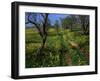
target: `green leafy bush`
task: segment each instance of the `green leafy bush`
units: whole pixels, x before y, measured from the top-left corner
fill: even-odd
[[[68,30],[70,29],[61,30],[60,28],[59,32],[56,32],[54,28],[50,29],[48,31],[47,39],[44,47],[43,52],[40,56],[37,57],[37,52],[41,46],[41,38],[36,30],[29,29],[28,31],[26,28],[26,42],[25,40],[26,46],[25,45],[26,50],[25,50],[26,52],[26,68],[41,67],[52,67],[61,66],[76,65],[74,66],[81,65],[88,65],[89,63],[89,36],[85,35],[77,35],[77,33],[73,31]],[[73,41],[77,46],[79,46],[78,48],[74,48],[73,50],[71,43],[70,45],[69,41]],[[68,57],[67,56],[70,56],[70,60],[71,61],[70,63],[72,64],[70,64],[65,60],[68,60]],[[67,59],[65,58],[67,57]],[[38,57],[38,61],[37,59]]]

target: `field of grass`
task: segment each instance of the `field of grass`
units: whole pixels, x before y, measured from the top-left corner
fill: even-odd
[[[89,36],[87,35],[83,35],[73,31],[73,32],[67,29],[63,30],[59,30],[59,32],[57,32],[54,28],[50,28],[48,31],[47,39],[45,45],[43,52],[43,54],[41,54],[41,55],[37,57],[37,52],[41,46],[42,39],[41,39],[40,35],[39,35],[37,30],[34,28],[26,28],[25,35],[26,38],[25,43],[26,43],[25,45],[26,55],[25,64],[26,68],[44,67],[48,67],[65,66],[74,66],[89,65]]]

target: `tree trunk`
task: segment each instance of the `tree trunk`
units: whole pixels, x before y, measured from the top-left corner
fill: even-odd
[[[45,41],[46,43],[47,36],[45,36],[47,35],[43,36],[41,46],[37,52],[36,57],[36,62],[39,64],[37,65],[41,67],[43,64],[43,62],[45,55],[43,51],[44,51]]]

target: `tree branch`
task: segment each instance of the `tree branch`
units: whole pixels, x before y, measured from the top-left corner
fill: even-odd
[[[43,35],[38,25],[36,24],[38,23],[33,22],[35,21],[30,20],[31,12],[28,16],[28,22],[26,22],[26,24],[30,23],[35,25],[35,26],[38,30],[41,37],[43,37]]]
[[[48,13],[46,13],[44,17],[44,14],[42,17],[44,18],[43,29],[43,34],[46,35],[47,35],[46,28],[47,28],[47,24],[48,20],[47,21],[48,17]],[[41,13],[41,15],[42,15],[42,14]]]

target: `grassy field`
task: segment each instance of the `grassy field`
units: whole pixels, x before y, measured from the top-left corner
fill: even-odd
[[[67,29],[64,30],[60,29],[58,33],[54,28],[50,28],[48,31],[48,35],[47,38],[43,52],[43,54],[37,57],[37,52],[41,46],[41,42],[42,42],[40,35],[39,35],[37,30],[34,28],[26,28],[25,34],[26,38],[25,42],[26,44],[25,43],[26,50],[25,48],[26,52],[26,57],[25,61],[26,65],[25,63],[26,68],[43,67],[48,67],[65,66],[74,66],[89,65],[89,36],[87,35],[83,35],[73,31],[73,32]]]

